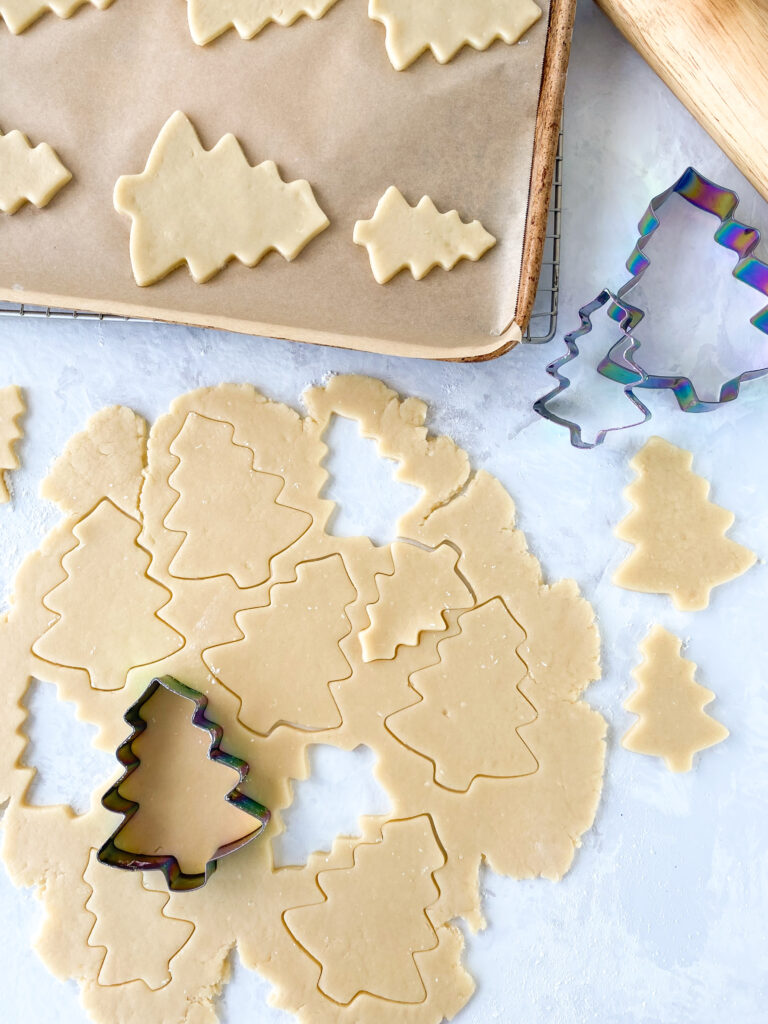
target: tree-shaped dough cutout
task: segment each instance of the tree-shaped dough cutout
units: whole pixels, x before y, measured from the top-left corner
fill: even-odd
[[[733,514],[709,501],[710,483],[692,472],[693,454],[658,437],[652,437],[629,463],[639,476],[624,492],[636,508],[615,528],[616,537],[635,545],[635,550],[619,567],[613,578],[615,584],[626,589],[648,593],[669,594],[677,608],[685,612],[707,608],[712,588],[738,577],[753,565],[756,559],[753,552],[724,536],[735,520]]]
[[[386,31],[386,50],[392,65],[398,70],[404,70],[429,48],[440,64],[448,63],[466,44],[480,51],[487,49],[497,38],[508,44],[516,43],[542,15],[542,9],[532,0],[418,0],[369,0],[369,17],[384,24]]]
[[[622,744],[627,750],[663,758],[671,772],[688,772],[692,767],[694,754],[724,740],[729,734],[728,730],[703,710],[715,697],[714,693],[695,682],[696,665],[681,656],[681,640],[656,624],[639,647],[644,660],[632,673],[639,685],[623,705],[626,710],[638,716],[638,720],[623,737]]]
[[[10,501],[10,496],[5,475],[7,471],[19,468],[19,457],[15,450],[15,444],[22,437],[23,433],[19,420],[26,408],[24,398],[20,388],[12,385],[0,389],[0,504]]]
[[[171,575],[191,579],[231,575],[239,587],[258,586],[269,577],[271,559],[286,549],[304,534],[311,524],[311,516],[277,501],[285,486],[282,478],[254,468],[255,455],[251,449],[234,441],[234,427],[228,423],[190,412],[170,449],[180,462],[169,478],[169,484],[180,495],[165,519],[166,528],[186,534],[170,566]],[[204,481],[205,502],[200,502],[201,481]]]
[[[140,705],[139,716],[147,725],[129,741],[133,763],[121,781],[103,799],[112,810],[116,795],[139,808],[128,814],[99,854],[101,860],[127,867],[125,853],[140,858],[174,858],[179,871],[187,878],[177,888],[195,888],[203,884],[214,868],[219,857],[255,837],[263,828],[264,816],[241,806],[238,797],[242,775],[236,768],[211,756],[212,735],[209,728],[199,726],[193,718],[197,709],[190,699],[162,684]]]
[[[28,202],[39,208],[43,207],[71,180],[72,174],[61,162],[54,150],[46,142],[32,147],[26,136],[17,129],[4,135],[0,131],[0,211],[11,215]],[[0,0],[0,13],[5,13],[3,0]]]
[[[142,873],[115,871],[97,861],[96,851],[92,849],[83,879],[93,890],[85,906],[96,919],[88,940],[88,946],[104,948],[105,953],[98,977],[98,983],[104,986],[125,984],[134,981],[144,982],[151,990],[159,990],[171,980],[170,964],[192,935],[195,926],[189,921],[169,916],[164,912],[171,895],[167,892],[158,892],[145,887]]]
[[[92,688],[100,690],[121,690],[131,668],[152,663],[170,655],[183,646],[184,639],[160,617],[159,612],[170,600],[170,592],[147,575],[151,556],[136,542],[140,532],[140,524],[106,499],[72,529],[78,544],[61,560],[66,578],[45,596],[44,603],[58,617],[33,646],[33,652],[44,661],[87,671]]]
[[[375,281],[384,285],[402,270],[409,269],[416,281],[421,280],[433,269],[439,266],[448,272],[463,258],[475,262],[496,244],[496,239],[476,220],[465,224],[455,209],[442,214],[429,196],[424,196],[415,207],[411,207],[396,186],[390,186],[379,201],[373,217],[368,220],[356,221],[352,238],[356,244],[366,247]]]
[[[447,627],[442,613],[450,609],[465,609],[473,606],[474,598],[466,583],[456,571],[459,555],[450,545],[442,545],[434,550],[428,550],[413,544],[394,542],[391,547],[394,570],[392,575],[380,574],[376,576],[379,599],[368,606],[370,624],[360,635],[364,659],[368,661],[394,658],[398,645],[417,645],[421,633],[430,630],[443,630]]]
[[[233,27],[243,40],[252,39],[271,22],[287,28],[304,15],[314,20],[321,19],[338,0],[188,0],[188,18],[192,39],[199,45],[205,45]]]
[[[353,670],[338,645],[353,629],[345,611],[357,596],[340,555],[335,554],[322,559],[298,564],[294,582],[277,584],[270,589],[270,605],[238,612],[236,621],[244,636],[240,640],[210,648],[203,653],[203,660],[216,678],[241,699],[240,720],[246,727],[262,735],[267,735],[280,723],[316,730],[334,728],[342,723],[329,683],[348,678]]]
[[[227,134],[209,151],[204,149],[190,120],[178,110],[165,124],[153,146],[143,173],[119,177],[114,190],[114,208],[131,218],[130,253],[135,281],[142,286],[153,284],[186,262],[196,283],[204,283],[220,271],[233,258],[252,268],[269,252],[276,249],[289,263],[306,245],[329,225],[306,179],[285,183],[271,159],[251,167],[235,135]]]
[[[113,0],[0,0],[0,16],[11,33],[15,35],[20,34],[41,17],[50,11],[62,19],[68,19],[80,8],[88,4],[100,10],[104,10],[112,4]]]
[[[509,778],[531,774],[537,770],[538,762],[519,731],[536,720],[538,711],[519,688],[529,673],[517,650],[527,637],[500,599],[496,598],[459,616],[460,633],[440,641],[437,648],[440,662],[412,674],[410,684],[423,699],[387,718],[386,726],[395,737],[416,753],[434,762],[435,781],[443,787],[464,792],[478,776]]]
[[[445,859],[428,816],[424,815],[415,818],[388,822],[383,826],[381,842],[356,846],[353,867],[319,872],[316,882],[324,901],[287,911],[283,918],[294,939],[322,966],[318,989],[337,1002],[347,1006],[361,992],[399,1003],[419,1003],[427,995],[414,955],[438,947],[438,938],[427,913],[440,896],[434,873],[444,866]]]

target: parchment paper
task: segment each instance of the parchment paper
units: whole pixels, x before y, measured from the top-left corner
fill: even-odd
[[[0,299],[129,314],[404,355],[458,358],[491,353],[520,334],[514,322],[549,0],[538,0],[545,14],[515,47],[497,43],[481,54],[467,47],[446,67],[425,54],[405,72],[395,72],[386,57],[383,26],[368,19],[366,0],[340,0],[320,22],[304,18],[288,29],[270,25],[252,41],[242,41],[233,30],[202,49],[191,42],[185,0],[117,0],[103,13],[87,5],[67,22],[48,14],[19,37],[12,36],[0,21],[0,129],[25,131],[32,143],[50,142],[75,178],[42,212],[27,205],[14,216],[0,216]],[[141,288],[133,281],[128,250],[130,221],[115,212],[111,195],[118,176],[141,171],[162,124],[178,108],[191,118],[208,149],[227,131],[237,135],[251,164],[273,158],[285,180],[307,178],[332,224],[290,265],[274,252],[251,270],[234,261],[206,285],[196,285],[184,266],[153,286]],[[449,273],[437,269],[419,283],[403,272],[386,287],[374,283],[365,249],[352,244],[353,222],[370,217],[388,185],[396,183],[411,204],[428,193],[441,210],[456,208],[464,220],[478,218],[500,243],[477,264],[463,262]]]

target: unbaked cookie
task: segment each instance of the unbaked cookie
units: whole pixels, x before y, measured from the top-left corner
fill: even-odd
[[[366,247],[374,277],[379,284],[385,284],[402,270],[409,269],[417,281],[425,277],[433,268],[440,266],[445,270],[450,270],[462,259],[477,261],[496,244],[496,239],[476,220],[469,223],[462,222],[456,209],[441,214],[428,196],[424,196],[415,207],[411,207],[395,186],[390,186],[379,201],[373,219],[355,222],[353,237],[354,243]]]
[[[195,282],[202,283],[214,276],[233,258],[252,268],[271,250],[277,250],[287,261],[292,261],[306,245],[330,224],[305,180],[284,183],[273,161],[250,166],[237,139],[228,133],[209,151],[204,149],[190,120],[178,111],[167,120],[153,146],[143,173],[119,178],[114,189],[114,208],[131,218],[130,253],[135,282],[142,286],[153,284],[186,262]]]
[[[289,26],[304,15],[314,20],[321,19],[338,0],[187,0],[190,31],[193,39],[199,45],[205,45],[231,28],[235,29],[240,37],[245,40],[253,38],[272,22],[281,26]]]

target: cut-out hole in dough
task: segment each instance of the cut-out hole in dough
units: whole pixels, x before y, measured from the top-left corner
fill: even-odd
[[[29,714],[23,729],[29,739],[23,755],[23,763],[37,770],[25,798],[31,804],[42,806],[68,804],[79,815],[88,810],[92,793],[99,779],[108,780],[115,772],[116,764],[114,754],[94,748],[91,741],[98,731],[96,727],[78,720],[75,716],[74,705],[58,700],[54,685],[32,679],[24,700]]]
[[[397,522],[415,503],[421,493],[419,489],[396,480],[397,463],[378,455],[376,441],[361,436],[357,422],[334,414],[323,438],[330,450],[323,464],[330,475],[322,496],[335,502],[336,506],[327,528],[335,536],[367,536],[377,545],[384,545],[397,537]]]
[[[330,850],[334,839],[340,835],[360,835],[359,818],[363,815],[385,815],[391,811],[389,799],[372,774],[376,758],[370,748],[361,745],[352,751],[344,751],[321,743],[309,748],[311,774],[307,780],[294,783],[294,801],[283,814],[285,831],[273,840],[275,867],[304,865],[313,852]]]

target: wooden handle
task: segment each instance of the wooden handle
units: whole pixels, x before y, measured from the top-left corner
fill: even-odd
[[[763,196],[768,200],[768,6],[764,0],[597,0],[598,4]]]

